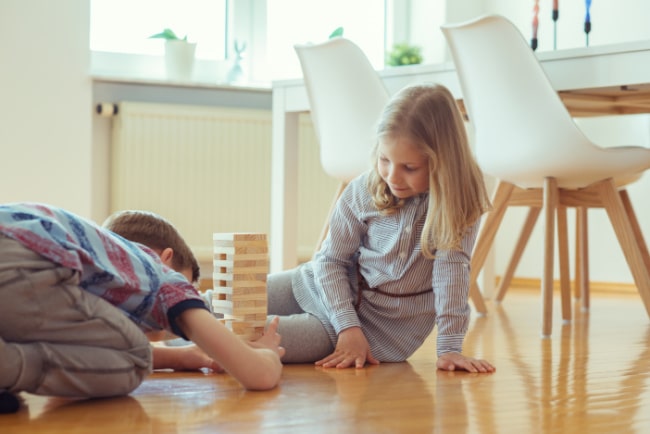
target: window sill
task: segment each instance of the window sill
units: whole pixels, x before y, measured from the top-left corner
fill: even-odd
[[[249,92],[271,93],[271,86],[269,83],[257,83],[235,84],[222,83],[196,80],[180,81],[176,81],[163,78],[156,78],[138,77],[127,75],[123,75],[99,73],[93,73],[91,77],[93,82],[100,83],[129,84],[144,86],[164,86],[184,88],[191,88],[225,90],[239,90]]]
[[[231,62],[200,59],[196,59],[192,79],[181,81],[166,79],[163,56],[148,56],[119,53],[98,52],[92,51],[91,56],[91,76],[94,82],[117,83],[126,84],[164,86],[187,88],[220,89],[266,92],[271,92],[271,82],[245,81],[234,83],[227,83],[226,78]]]

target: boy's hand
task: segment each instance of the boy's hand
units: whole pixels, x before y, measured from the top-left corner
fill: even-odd
[[[197,346],[195,344],[179,348],[184,351],[179,358],[180,367],[176,370],[188,370],[188,371],[206,368],[210,369],[215,372],[224,372],[224,370],[213,360],[208,356]]]
[[[249,342],[249,344],[254,348],[264,348],[269,349],[273,351],[281,358],[285,353],[285,349],[280,346],[281,338],[280,334],[276,333],[279,325],[279,317],[275,316],[269,323],[262,336],[258,340]]]
[[[153,355],[153,369],[172,369],[176,371],[192,371],[206,368],[216,372],[222,372],[224,371],[213,359],[208,356],[197,346],[194,344],[180,347],[172,347],[156,346],[152,347]]]
[[[360,327],[351,327],[339,333],[337,344],[334,352],[328,356],[316,362],[316,366],[343,368],[354,366],[357,368],[363,368],[366,362],[373,364],[378,364],[380,363],[372,354],[367,340]]]
[[[442,370],[453,371],[458,369],[476,373],[480,372],[483,373],[495,372],[495,367],[488,362],[483,360],[466,357],[459,353],[453,352],[445,353],[438,357],[437,368]]]

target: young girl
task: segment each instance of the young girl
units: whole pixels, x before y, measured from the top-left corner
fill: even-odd
[[[338,202],[330,223],[329,234],[313,260],[293,270],[269,275],[269,314],[280,315],[279,333],[283,336],[284,363],[314,362],[323,367],[362,367],[367,363],[404,361],[418,349],[437,324],[437,367],[444,370],[462,369],[472,372],[491,372],[495,369],[489,362],[464,356],[460,353],[471,313],[468,303],[470,257],[479,225],[479,218],[490,206],[481,171],[473,158],[460,113],[450,92],[442,86],[417,85],[403,89],[388,104],[379,122],[372,169],[350,182]]]

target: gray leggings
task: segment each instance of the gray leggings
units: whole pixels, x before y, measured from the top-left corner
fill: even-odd
[[[292,288],[292,277],[295,270],[290,270],[269,275],[267,280],[268,296],[268,317],[280,316],[278,333],[282,336],[281,345],[285,348],[286,352],[282,360],[285,363],[309,363],[317,361],[332,353],[334,348],[328,334],[319,320],[314,315],[304,312],[295,299]]]
[[[101,397],[127,394],[136,388],[151,370],[152,358],[150,345],[145,335],[126,315],[104,300],[80,288],[78,272],[61,267],[27,249],[18,242],[0,235],[0,389],[5,388],[13,392],[26,391],[34,394],[79,397]]]

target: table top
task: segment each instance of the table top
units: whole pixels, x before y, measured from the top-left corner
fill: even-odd
[[[540,52],[536,54],[547,75],[572,115],[581,116],[646,113],[650,113],[650,40],[634,41],[634,42]],[[378,71],[390,93],[393,93],[410,83],[432,81],[445,85],[458,99],[462,106],[462,94],[453,62],[445,62],[437,64],[425,64],[391,67]],[[309,107],[302,79],[290,79],[273,81],[274,98],[281,97],[285,112],[308,111]]]

